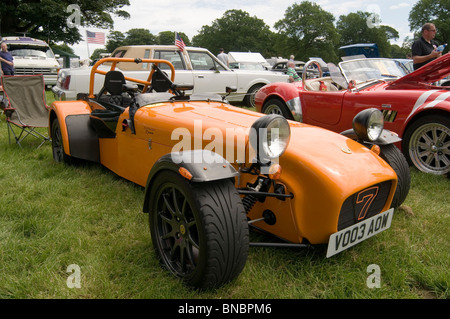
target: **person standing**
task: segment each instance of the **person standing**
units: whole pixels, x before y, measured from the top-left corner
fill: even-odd
[[[413,65],[414,71],[435,59],[441,56],[442,53],[437,51],[438,43],[434,39],[437,31],[435,25],[432,23],[425,23],[422,28],[422,34],[421,38],[415,41],[412,45],[412,51]]]
[[[11,54],[7,49],[7,44],[4,42],[1,43],[0,59],[1,63],[1,67],[3,75],[14,75],[14,64],[13,60],[14,60]]]
[[[222,62],[228,67],[229,65],[228,55],[225,53],[223,48],[222,48],[220,49],[219,50],[219,54],[217,55],[218,59]]]

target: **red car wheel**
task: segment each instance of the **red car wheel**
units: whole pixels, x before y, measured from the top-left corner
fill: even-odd
[[[450,118],[440,115],[428,115],[419,119],[408,128],[403,138],[403,147],[408,162],[416,167],[421,171],[440,175],[450,172]]]

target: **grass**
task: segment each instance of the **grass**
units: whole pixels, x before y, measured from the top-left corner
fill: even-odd
[[[233,282],[215,291],[199,292],[189,289],[159,266],[154,253],[149,232],[147,215],[142,212],[144,189],[120,178],[98,165],[68,166],[53,163],[50,142],[35,150],[37,143],[29,138],[22,148],[9,143],[4,114],[0,119],[0,266],[0,298],[21,299],[49,298],[138,299],[142,298],[163,299],[218,299],[222,298],[289,299],[317,298],[330,299],[448,299],[450,279],[449,215],[450,182],[446,177],[429,175],[412,170],[412,187],[403,207],[397,209],[390,229],[330,259],[326,259],[324,249],[309,249],[251,248],[247,263],[241,275]],[[369,276],[368,265],[377,264],[381,269],[380,288],[368,288],[367,281]],[[69,288],[67,282],[71,273],[67,269],[71,264],[79,265],[81,273],[80,288]],[[259,235],[252,233],[250,239],[259,239]]]

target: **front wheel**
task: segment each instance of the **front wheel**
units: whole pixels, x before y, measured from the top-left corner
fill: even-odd
[[[410,185],[411,180],[410,175],[409,165],[404,156],[398,148],[392,144],[387,145],[380,146],[381,150],[380,157],[386,161],[393,169],[397,175],[398,183],[391,206],[393,208],[398,208],[404,201],[409,193]]]
[[[272,98],[265,103],[261,111],[265,114],[274,114],[281,115],[287,119],[291,120],[295,120],[294,119],[291,113],[284,102],[280,101],[282,100]]]
[[[149,214],[150,228],[153,244],[160,261],[163,266],[190,286],[202,289],[216,288],[232,280],[238,276],[245,265],[248,254],[249,241],[248,226],[245,211],[233,183],[229,180],[223,180],[204,183],[190,183],[175,172],[165,171],[158,174],[152,186],[150,194],[151,209]]]
[[[57,118],[55,118],[52,123],[51,129],[52,135],[52,151],[54,160],[58,163],[63,162],[67,164],[71,164],[72,162],[72,157],[66,154],[65,154],[63,141],[60,127],[59,122]]]
[[[416,121],[408,128],[403,137],[403,142],[402,147],[409,163],[413,165],[422,172],[442,175],[450,172],[450,120],[448,116],[438,115],[429,115],[421,118]]]

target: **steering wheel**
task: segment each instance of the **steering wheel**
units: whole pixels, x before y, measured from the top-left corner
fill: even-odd
[[[323,72],[321,67],[318,61],[313,60],[309,60],[303,67],[302,74],[302,82],[305,83],[305,81],[307,78],[308,68],[312,67],[313,65],[317,66],[317,68],[319,72],[319,78],[323,77]]]

